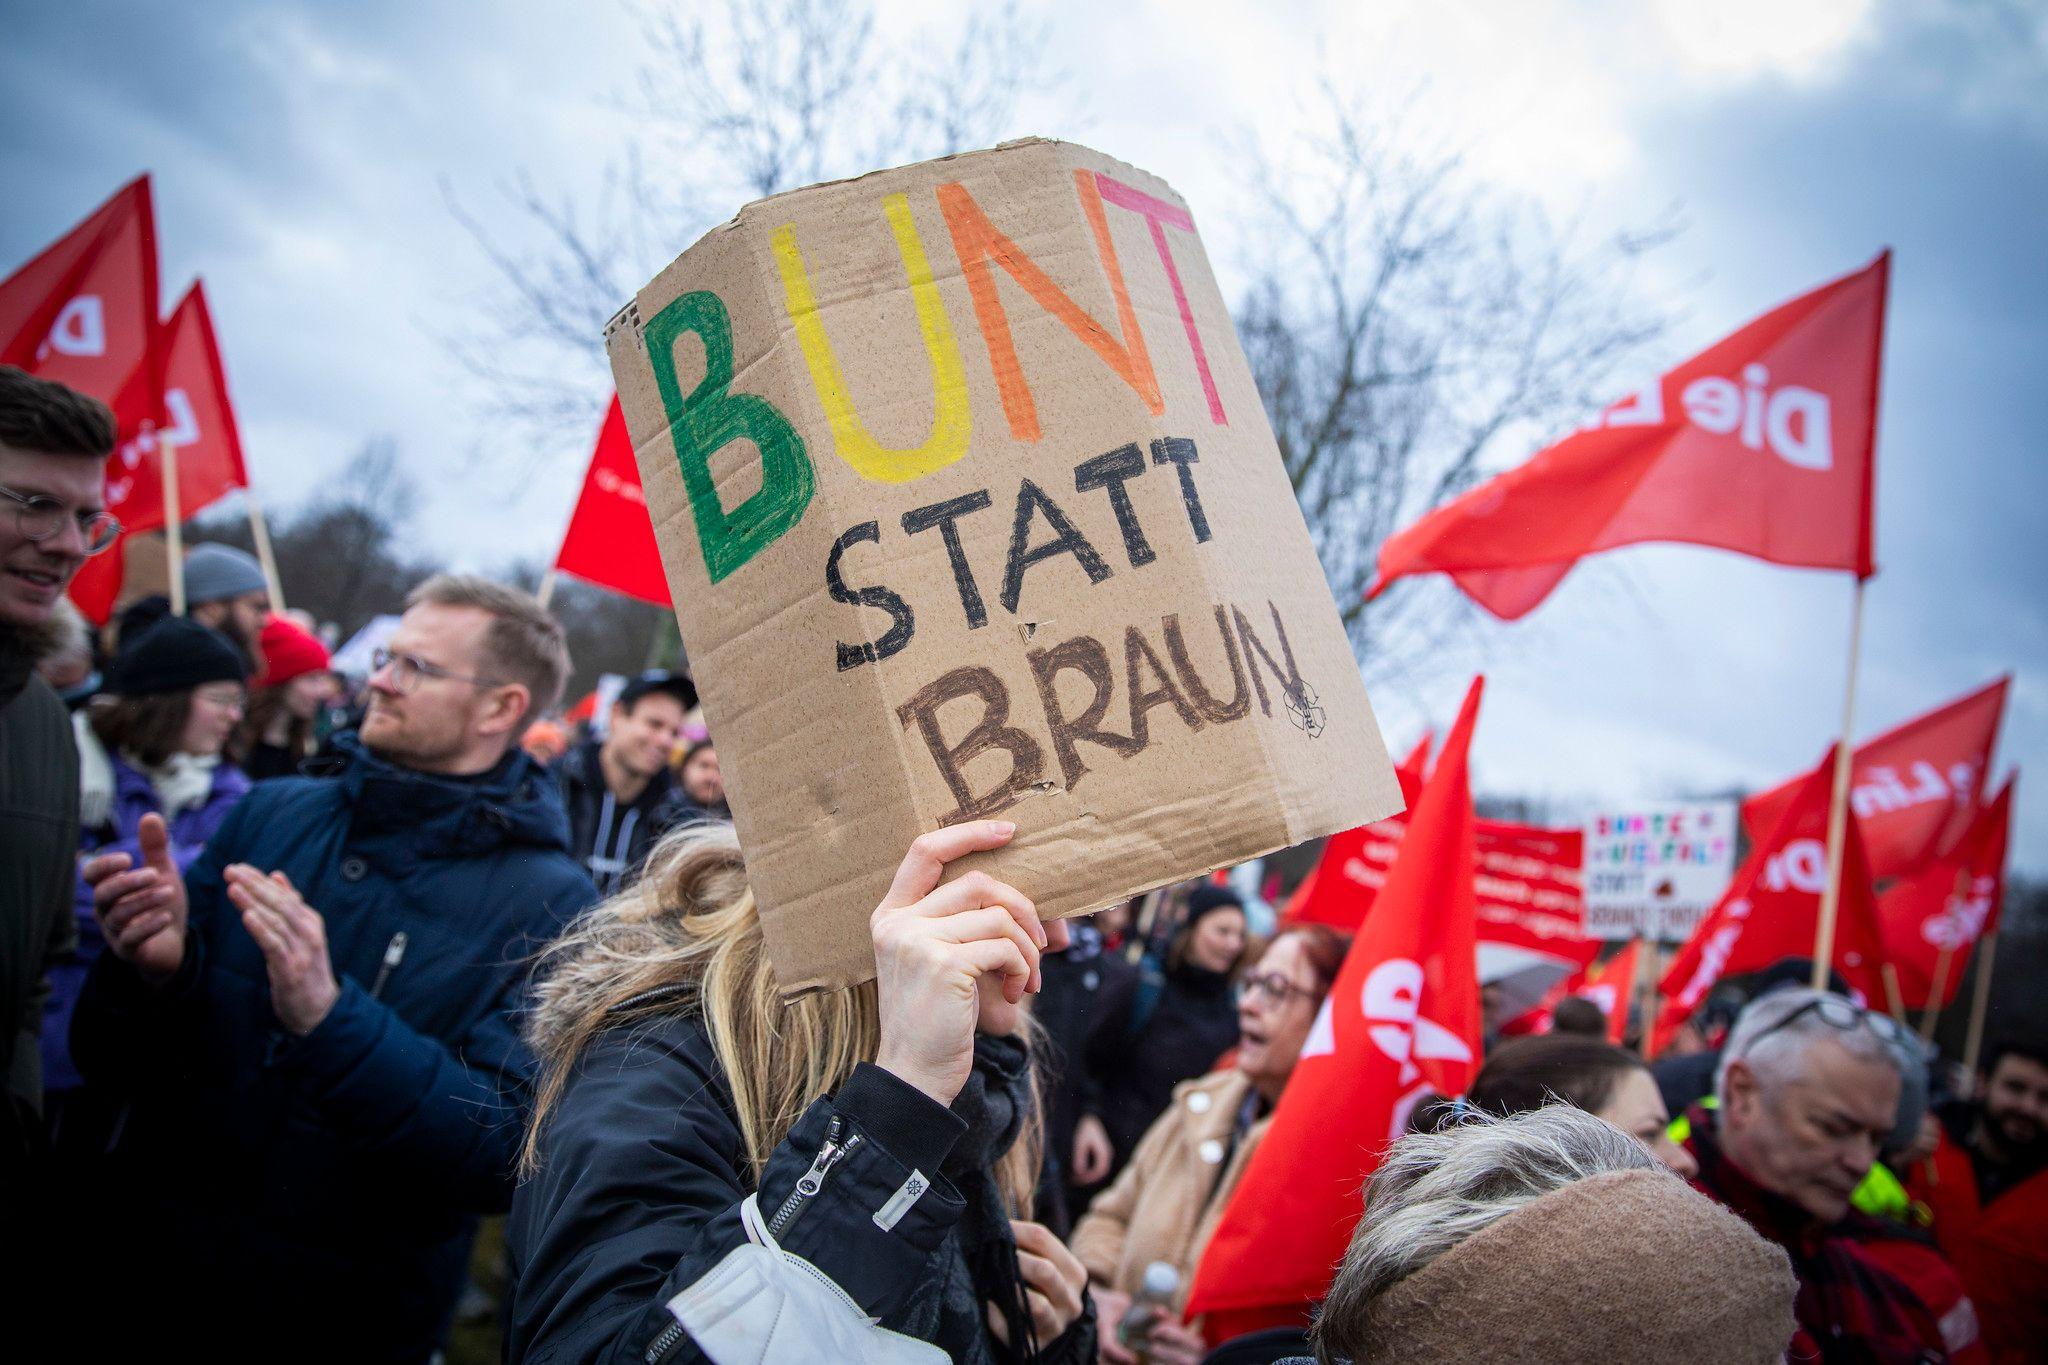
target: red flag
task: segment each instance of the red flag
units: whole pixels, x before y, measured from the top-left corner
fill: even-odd
[[[1619,1047],[1625,1041],[1643,942],[1639,937],[1597,969],[1598,977],[1577,993],[1592,1000],[1606,1012],[1609,1021],[1608,1036],[1610,1042]]]
[[[2010,681],[2009,676],[1863,742],[1855,751],[1852,762],[1851,807],[1860,820],[1875,878],[1908,876],[1955,849],[1970,826],[1982,798]],[[1804,779],[1796,778],[1745,800],[1741,814],[1752,841],[1776,824]]]
[[[1517,1037],[1551,1032],[1557,1006],[1565,999],[1576,995],[1591,1000],[1608,1015],[1610,1039],[1619,1045],[1625,1036],[1628,1006],[1631,998],[1640,940],[1632,940],[1629,946],[1604,965],[1589,959],[1598,952],[1599,942],[1592,942],[1587,964],[1576,972],[1560,978],[1535,1008],[1502,1024],[1498,1031],[1502,1037]],[[1615,1012],[1622,1011],[1617,1022]]]
[[[129,183],[76,227],[0,284],[0,363],[15,365],[40,377],[61,382],[109,403],[126,431],[153,415],[154,376],[158,361],[158,260],[149,180],[146,174]]]
[[[1403,576],[1445,571],[1468,596],[1500,618],[1515,620],[1540,603],[1583,555],[1640,542],[1680,542],[1725,548],[1785,565],[1874,573],[1872,518],[1876,409],[1889,260],[1888,251],[1867,267],[1782,305],[1607,410],[1598,422],[1424,516],[1382,544],[1372,597]]]
[[[607,410],[579,498],[554,565],[557,570],[639,600],[666,607],[671,600],[634,453],[616,394]]]
[[[164,390],[158,407],[163,421],[146,420],[139,431],[123,442],[109,466],[108,505],[131,534],[165,525],[160,444],[165,440],[176,441],[181,519],[187,519],[248,481],[238,429],[202,282],[195,281],[164,326]]]
[[[1393,862],[1408,818],[1405,810],[1376,823],[1339,833],[1326,841],[1321,859],[1290,897],[1281,917],[1286,922],[1324,923],[1352,934],[1362,921]],[[1433,735],[1426,729],[1412,750],[1394,769],[1406,806],[1412,806],[1423,786]]]
[[[1723,976],[1759,971],[1786,957],[1812,957],[1815,944],[1820,904],[1828,870],[1827,832],[1834,761],[1833,750],[1805,780],[1770,838],[1757,844],[1716,905],[1701,920],[1659,983],[1667,1002],[1657,1019],[1650,1051],[1656,1054]],[[1883,1000],[1882,950],[1870,875],[1857,819],[1848,818],[1832,963],[1847,984],[1867,1000]]]
[[[1475,836],[1467,758],[1483,683],[1475,678],[1433,773],[1410,814],[1409,831],[1381,896],[1381,910],[1365,921],[1313,1026],[1265,1137],[1252,1156],[1197,1269],[1188,1304],[1189,1314],[1208,1313],[1212,1341],[1266,1321],[1305,1320],[1307,1306],[1324,1295],[1361,1212],[1360,1187],[1425,1093],[1462,1094],[1476,1068],[1480,1044],[1480,1002],[1475,967]]]
[[[2002,900],[2013,782],[2010,778],[1992,802],[1981,808],[1952,856],[1933,862],[1917,876],[1892,886],[1877,899],[1885,952],[1898,973],[1903,1004],[1921,1010],[1931,1003],[1936,975],[1943,976],[1940,1004],[1945,1008],[1954,1001],[1971,947],[1988,932],[1994,932]],[[1951,955],[1945,971],[1938,966],[1943,949]]]
[[[106,494],[108,508],[122,521],[124,540],[88,562],[71,584],[70,596],[89,620],[104,625],[122,588],[125,537],[165,526],[161,442],[176,441],[181,521],[187,520],[234,489],[248,487],[246,467],[220,353],[202,283],[195,281],[163,327],[163,390],[160,400],[148,407],[160,417],[147,417],[117,448],[107,465]]]

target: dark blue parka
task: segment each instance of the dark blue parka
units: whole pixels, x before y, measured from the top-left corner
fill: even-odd
[[[202,1345],[217,1359],[246,1348],[297,1359],[425,1360],[444,1330],[461,1285],[476,1216],[507,1208],[533,1065],[515,1021],[532,958],[595,893],[565,852],[566,826],[553,781],[518,751],[479,779],[434,778],[374,758],[351,735],[342,737],[323,775],[262,783],[233,811],[186,876],[192,914],[186,961],[170,983],[154,989],[110,953],[89,974],[71,1035],[74,1054],[88,1081],[130,1100],[100,1197],[100,1244],[129,1268],[107,1305],[115,1338],[131,1320],[154,1348]],[[285,873],[323,920],[341,995],[327,1018],[304,1039],[285,1032],[272,1010],[264,958],[224,893],[223,868],[238,861]]]

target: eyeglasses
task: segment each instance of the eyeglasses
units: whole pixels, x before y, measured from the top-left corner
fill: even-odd
[[[373,674],[390,668],[389,684],[398,694],[409,695],[416,689],[422,678],[433,678],[467,683],[483,687],[503,686],[500,680],[479,676],[462,675],[407,654],[395,653],[379,647],[372,655]]]
[[[202,686],[194,690],[195,698],[219,707],[245,708],[247,703],[246,690],[239,684],[228,683]]]
[[[1761,1041],[1777,1031],[1783,1030],[1809,1014],[1816,1015],[1825,1023],[1842,1032],[1851,1032],[1866,1025],[1883,1041],[1891,1045],[1904,1045],[1910,1035],[1889,1015],[1865,1009],[1840,996],[1825,994],[1809,1000],[1749,1040],[1744,1053],[1752,1052]]]
[[[119,538],[122,528],[117,518],[103,510],[71,512],[65,503],[45,495],[27,495],[0,486],[0,494],[16,503],[15,516],[20,533],[33,542],[42,542],[54,536],[74,514],[89,556],[95,555],[110,547]]]
[[[1284,975],[1277,971],[1261,974],[1249,974],[1242,978],[1240,985],[1240,995],[1247,999],[1256,994],[1262,994],[1276,1004],[1283,1004],[1291,997],[1299,997],[1313,1001],[1317,993],[1294,984]]]

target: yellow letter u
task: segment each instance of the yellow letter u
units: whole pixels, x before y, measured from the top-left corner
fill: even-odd
[[[918,447],[884,448],[869,434],[859,416],[819,312],[792,224],[774,231],[770,241],[785,289],[787,308],[841,456],[861,477],[877,482],[902,483],[930,474],[960,459],[968,448],[971,418],[961,356],[911,214],[905,194],[888,195],[882,202],[906,273],[934,383],[934,418],[928,439]]]

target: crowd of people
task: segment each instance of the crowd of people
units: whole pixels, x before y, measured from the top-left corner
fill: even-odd
[[[99,480],[116,431],[105,407],[62,386],[0,368],[0,985],[7,1084],[0,1139],[11,1284],[97,1354],[187,1348],[217,1359],[430,1360],[445,1349],[481,1219],[505,1216],[504,1358],[511,1361],[801,1359],[1105,1362],[1657,1359],[1881,1361],[2038,1359],[2048,1336],[2048,1044],[2008,1040],[1978,1077],[1956,1077],[1921,1041],[1790,963],[1716,1002],[1655,1065],[1611,1042],[1597,1005],[1568,1000],[1547,1035],[1494,1041],[1469,1092],[1422,1103],[1368,1185],[1357,1233],[1326,1297],[1291,1324],[1224,1343],[1184,1311],[1202,1256],[1267,1129],[1350,944],[1326,925],[1264,925],[1228,887],[1201,880],[1077,922],[1044,921],[1020,890],[952,862],[1006,844],[1013,825],[972,821],[918,837],[873,916],[874,981],[782,999],[691,678],[669,671],[632,678],[584,731],[554,721],[570,666],[561,627],[532,595],[470,574],[420,582],[366,679],[343,680],[310,622],[274,612],[260,565],[229,546],[198,545],[184,561],[182,612],[149,600],[122,613],[103,650],[63,603],[68,580],[112,539]]]

